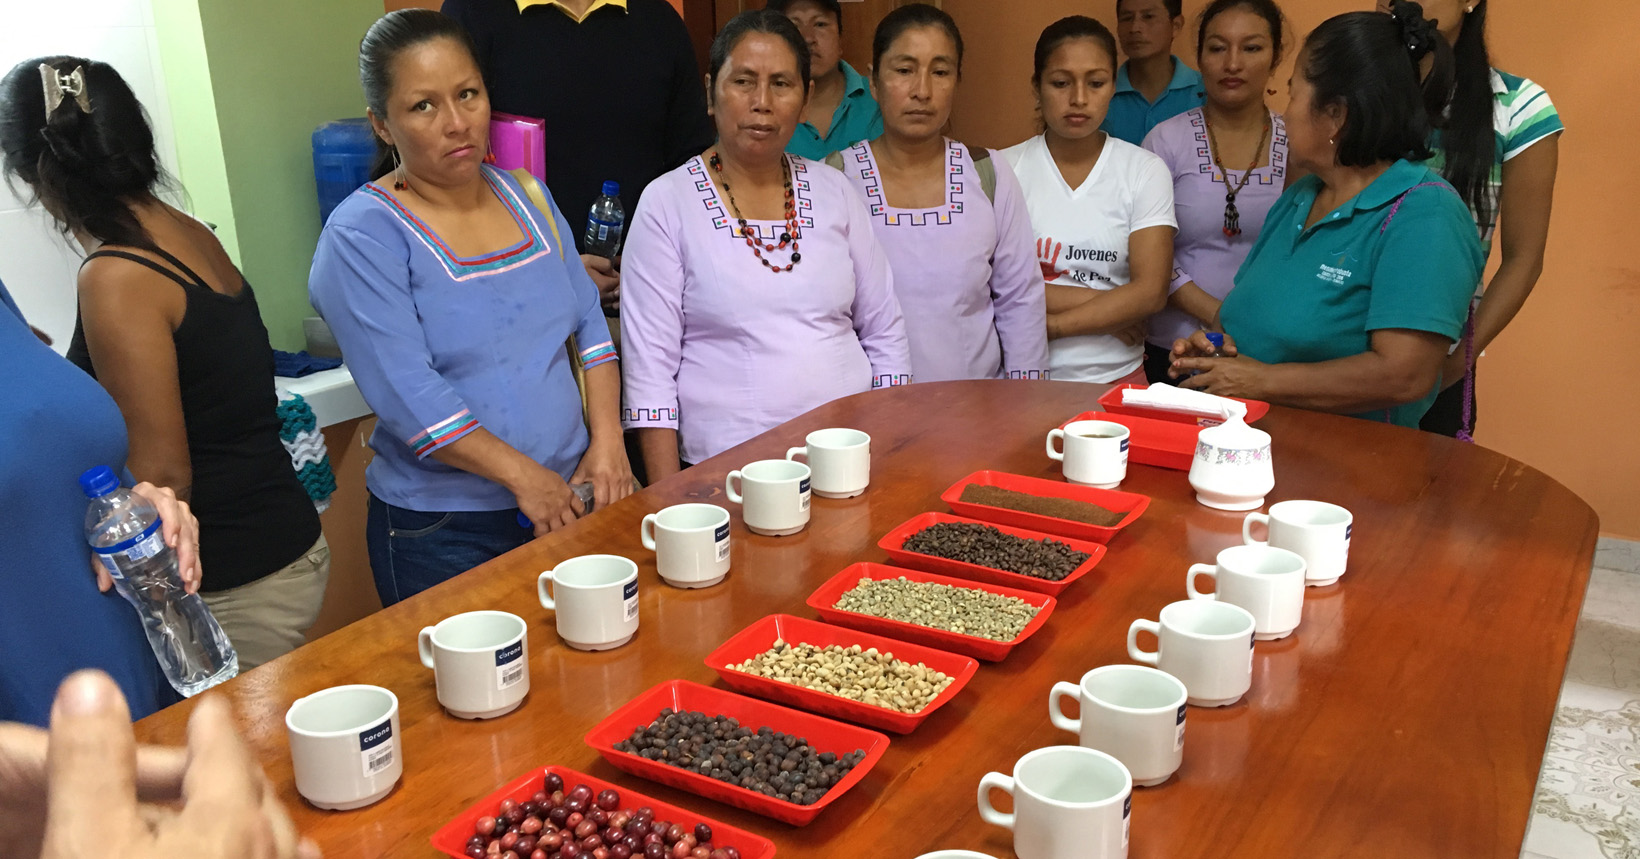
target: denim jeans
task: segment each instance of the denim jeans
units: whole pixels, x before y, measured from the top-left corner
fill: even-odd
[[[421,512],[391,505],[371,495],[367,523],[367,545],[375,585],[384,608],[452,578],[530,541],[534,534],[517,523],[518,510]]]

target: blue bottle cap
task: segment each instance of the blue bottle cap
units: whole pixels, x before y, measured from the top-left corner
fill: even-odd
[[[120,487],[119,479],[108,465],[100,465],[87,470],[79,477],[79,482],[83,491],[88,498],[98,498],[113,492]]]
[[[517,513],[517,522],[520,527],[527,530],[533,531],[533,523],[526,515],[521,512]]]
[[[620,191],[620,186],[618,182],[613,180],[605,180],[602,186],[602,194],[610,196],[618,196]]]
[[[1219,332],[1207,332],[1206,337],[1216,350],[1222,350],[1224,346],[1224,334]]]

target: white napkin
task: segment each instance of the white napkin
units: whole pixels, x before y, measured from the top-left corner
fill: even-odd
[[[1235,400],[1198,391],[1156,382],[1147,388],[1127,388],[1122,390],[1123,405],[1132,407],[1151,408],[1206,417],[1228,418],[1233,414],[1246,418],[1246,406]]]

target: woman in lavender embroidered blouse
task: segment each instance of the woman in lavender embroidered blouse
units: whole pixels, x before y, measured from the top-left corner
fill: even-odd
[[[624,424],[638,431],[649,479],[658,480],[731,447],[791,418],[841,396],[911,381],[911,361],[888,261],[873,235],[864,204],[837,171],[783,152],[803,112],[809,82],[807,49],[793,24],[777,12],[754,11],[733,18],[712,44],[708,100],[719,134],[718,145],[647,186],[632,220],[623,261]]]
[[[962,36],[948,13],[921,2],[892,10],[879,24],[873,41],[872,88],[883,114],[885,134],[834,155],[834,162],[867,200],[872,224],[893,267],[896,293],[904,311],[915,377],[920,382],[965,379],[1048,377],[1045,294],[1029,213],[1017,178],[999,153],[970,149],[941,135],[951,114],[963,56]],[[982,179],[981,163],[992,179]]]
[[[536,208],[516,179],[481,162],[488,147],[489,105],[470,40],[454,21],[429,9],[407,9],[387,14],[373,26],[361,44],[361,74],[375,132],[394,149],[381,178],[359,189],[332,212],[320,239],[309,281],[310,297],[337,337],[358,387],[379,420],[370,442],[376,454],[365,475],[371,495],[366,537],[376,586],[384,604],[395,603],[568,523],[584,512],[567,483],[591,482],[597,508],[631,493],[633,481],[618,422],[619,373],[597,290],[570,244],[568,225],[542,189],[547,210]],[[564,343],[575,334],[586,371],[586,417]],[[533,523],[533,532],[518,525],[520,512]]]
[[[1271,75],[1282,59],[1284,18],[1273,0],[1216,0],[1204,10],[1199,21],[1197,57],[1206,93],[1205,105],[1162,122],[1144,139],[1143,148],[1161,157],[1172,176],[1179,231],[1175,239],[1174,268],[1167,306],[1148,320],[1144,367],[1149,382],[1174,382],[1168,376],[1173,343],[1200,329],[1217,330],[1218,307],[1233,286],[1233,279],[1260,234],[1268,212],[1286,188],[1288,147],[1285,123],[1264,102]],[[1225,196],[1237,188],[1231,205]]]

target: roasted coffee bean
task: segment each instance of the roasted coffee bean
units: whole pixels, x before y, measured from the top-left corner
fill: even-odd
[[[1052,581],[1062,580],[1088,559],[1089,555],[1054,539],[1028,539],[1005,533],[989,525],[959,522],[934,524],[908,537],[901,547],[906,551],[964,562]]]
[[[691,771],[797,805],[813,805],[866,757],[861,748],[843,755],[830,754],[830,763],[822,762],[828,753],[821,753],[804,738],[762,727],[754,730],[727,716],[690,712],[680,712],[667,708],[651,724],[635,729],[629,739],[616,743],[614,749]],[[681,839],[668,838],[668,844]]]

